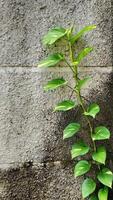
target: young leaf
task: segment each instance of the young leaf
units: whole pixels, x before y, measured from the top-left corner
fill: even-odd
[[[82,141],[78,141],[80,142],[73,144],[75,145],[72,145],[71,153],[72,159],[78,156],[84,155],[89,152],[89,146],[88,146]]]
[[[78,105],[77,104],[77,103],[74,102],[70,100],[65,100],[57,104],[54,110],[54,112],[57,111],[66,111],[70,110]]]
[[[67,31],[66,33],[66,29],[60,27],[56,27],[52,29],[47,33],[48,34],[44,36],[43,40],[43,44],[46,45],[52,45],[53,44],[59,39],[66,35]]]
[[[77,86],[76,84],[76,88],[79,92],[80,91],[82,87],[86,84],[87,84],[88,81],[92,79],[90,77],[86,77],[86,78],[79,80],[78,81]]]
[[[87,26],[85,27],[81,30],[75,35],[71,38],[71,44],[75,44],[73,43],[75,42],[82,36],[87,32],[92,30],[96,28],[96,25],[89,25],[91,26]]]
[[[76,60],[78,63],[79,64],[82,60],[83,59],[94,49],[90,47],[87,47],[81,51],[78,55],[76,59]]]
[[[99,105],[98,105],[95,103],[92,104],[88,107],[87,112],[84,113],[84,115],[90,116],[94,118],[96,117],[97,113],[99,113],[100,109]]]
[[[89,200],[98,200],[98,197],[94,194],[93,196],[92,194]]]
[[[67,37],[69,41],[72,36],[73,28],[74,28],[73,25],[68,29],[67,30]]]
[[[111,171],[107,168],[103,168],[102,171],[100,171],[97,177],[100,182],[106,186],[107,186],[111,188],[112,188],[113,175]]]
[[[71,137],[80,130],[80,124],[78,123],[71,123],[64,129],[63,134],[63,139],[70,138]]]
[[[104,146],[101,146],[97,148],[97,151],[92,154],[92,156],[93,160],[103,164],[105,164],[106,158],[106,150]]]
[[[67,80],[66,82],[63,78],[56,78],[58,79],[54,79],[50,81],[44,86],[44,90],[46,90],[46,91],[55,89],[59,87],[67,84]]]
[[[98,126],[100,127],[96,127],[94,131],[94,133],[92,137],[93,140],[103,140],[111,138],[110,137],[110,132],[107,128],[103,126]]]
[[[63,55],[58,53],[54,53],[56,54],[53,54],[49,56],[45,59],[41,61],[38,65],[38,67],[51,67],[57,64],[64,59]]]
[[[76,165],[74,169],[74,173],[75,177],[81,176],[82,175],[86,173],[90,170],[91,166],[91,165],[88,161],[84,160],[80,160],[82,161],[79,161]]]
[[[103,187],[105,188],[100,189],[98,193],[98,196],[99,200],[108,200],[108,187]]]
[[[82,187],[82,194],[83,198],[86,198],[95,191],[96,187],[96,184],[93,179],[89,178],[88,178],[83,182]]]

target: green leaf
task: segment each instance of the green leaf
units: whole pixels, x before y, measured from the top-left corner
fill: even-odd
[[[52,29],[47,33],[48,34],[44,36],[43,40],[43,44],[46,45],[51,45],[55,43],[55,42],[61,38],[66,35],[67,32],[66,29],[60,27],[56,27]]]
[[[84,160],[80,160],[82,161],[79,161],[76,165],[74,169],[74,173],[75,177],[81,176],[82,175],[86,173],[90,170],[91,166],[91,165],[88,161]]]
[[[54,79],[50,81],[44,86],[44,90],[46,90],[46,91],[55,89],[59,87],[67,84],[67,80],[66,82],[63,78],[56,78],[58,79]]]
[[[89,146],[88,146],[82,141],[78,141],[80,142],[73,144],[75,145],[72,145],[71,153],[72,159],[78,156],[84,155],[89,152]]]
[[[95,103],[92,104],[88,107],[87,112],[84,113],[84,115],[90,116],[94,118],[95,118],[98,113],[99,113],[100,109],[99,105],[98,105]]]
[[[103,140],[111,138],[110,137],[110,132],[107,128],[103,126],[98,126],[100,127],[96,127],[94,131],[94,133],[92,137],[93,140]]]
[[[93,160],[103,164],[105,164],[106,158],[106,150],[104,146],[101,146],[97,148],[97,151],[92,154],[92,156]]]
[[[105,188],[100,189],[98,193],[98,196],[99,200],[108,200],[108,187],[103,187]]]
[[[83,182],[82,187],[82,194],[83,198],[86,198],[95,191],[96,187],[96,184],[93,179],[89,178],[88,178]]]
[[[66,111],[70,110],[78,105],[77,104],[77,103],[74,102],[70,100],[65,100],[57,104],[54,110],[54,112],[57,111]]]
[[[83,59],[94,49],[90,47],[87,47],[83,49],[78,55],[76,59],[76,60],[78,63],[79,64],[82,60]]]
[[[103,168],[102,171],[100,171],[97,177],[100,182],[106,186],[107,186],[111,188],[112,188],[113,175],[111,171],[107,168]]]
[[[71,43],[74,44],[74,42],[75,42],[82,36],[89,31],[90,31],[96,28],[96,25],[89,25],[91,26],[87,26],[85,27],[81,30],[75,35],[71,38]]]
[[[63,55],[58,53],[54,53],[56,54],[53,54],[49,56],[45,59],[41,61],[38,65],[38,67],[51,67],[57,64],[64,59]]]
[[[80,124],[78,123],[71,123],[64,129],[63,134],[63,139],[70,138],[71,137],[80,130]]]
[[[98,200],[98,197],[94,194],[93,196],[92,194],[89,200]]]
[[[88,81],[92,79],[90,77],[86,77],[86,78],[79,80],[78,81],[77,86],[76,84],[76,88],[79,92],[80,91],[82,87],[86,84],[87,84]]]

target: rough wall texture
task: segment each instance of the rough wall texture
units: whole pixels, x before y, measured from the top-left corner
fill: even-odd
[[[49,0],[1,0],[0,11],[1,11],[0,22],[0,43],[1,47],[0,56],[0,64],[3,66],[12,65],[16,66],[20,65],[22,66],[31,65],[31,66],[35,65],[45,52],[40,42],[40,39],[51,26],[60,25],[69,26],[73,21],[78,28],[79,29],[84,26],[90,24],[97,24],[97,30],[93,33],[89,34],[85,39],[95,47],[95,51],[92,55],[93,59],[90,60],[90,62],[86,61],[86,65],[95,66],[103,66],[112,65],[112,35],[111,28],[112,30],[111,22],[112,24],[111,15],[112,17],[111,8],[111,0]]]
[[[0,90],[0,178],[0,200],[77,200],[81,200],[80,184],[82,180],[73,178],[72,168],[73,164],[70,159],[69,146],[73,141],[64,142],[62,139],[62,131],[67,124],[75,119],[79,121],[80,117],[78,112],[74,111],[63,113],[52,113],[52,109],[58,101],[70,97],[70,92],[69,88],[53,92],[45,93],[42,88],[46,81],[53,77],[64,76],[73,85],[70,69],[58,68],[47,70],[40,70],[35,67],[39,61],[47,51],[42,47],[41,38],[51,26],[60,25],[69,26],[73,20],[79,29],[85,25],[92,24],[97,24],[97,30],[87,35],[84,39],[84,45],[88,43],[95,46],[95,50],[85,61],[85,67],[81,67],[80,74],[82,77],[88,74],[92,76],[92,80],[84,91],[84,95],[91,101],[97,102],[100,104],[102,112],[98,115],[97,124],[106,124],[113,133],[113,84],[112,63],[113,59],[112,52],[112,0],[36,0],[0,0]],[[110,142],[105,144],[110,147],[112,153],[113,135]],[[79,136],[84,138],[86,131]],[[110,162],[112,168],[112,159]]]

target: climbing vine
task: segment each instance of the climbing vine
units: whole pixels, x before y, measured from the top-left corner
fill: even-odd
[[[85,175],[85,179],[82,184],[81,191],[82,189],[82,199],[97,200],[108,200],[109,188],[112,188],[113,176],[112,172],[106,165],[106,160],[107,154],[106,149],[104,145],[96,146],[96,142],[100,140],[106,140],[110,138],[110,131],[106,127],[101,125],[97,127],[93,127],[92,119],[95,119],[97,115],[100,111],[100,107],[97,103],[93,103],[87,106],[84,102],[84,98],[81,94],[81,90],[87,83],[92,77],[85,77],[81,79],[79,76],[79,71],[78,71],[81,61],[94,49],[90,46],[83,48],[80,52],[75,54],[75,47],[77,42],[83,35],[97,27],[95,25],[91,25],[85,27],[75,34],[72,26],[68,29],[57,27],[52,29],[44,36],[43,40],[43,44],[49,46],[54,44],[58,41],[65,40],[68,47],[69,56],[65,56],[65,54],[59,53],[55,53],[49,56],[43,60],[39,63],[38,67],[53,67],[61,62],[62,66],[64,64],[69,67],[73,75],[74,83],[73,87],[68,85],[68,81],[61,77],[51,80],[44,86],[44,91],[54,90],[60,87],[64,87],[69,86],[69,87],[75,95],[76,101],[69,99],[64,100],[58,103],[54,108],[54,112],[59,111],[65,112],[75,108],[78,106],[82,109],[82,116],[84,116],[86,123],[88,127],[88,137],[90,138],[91,144],[86,144],[86,142],[82,140],[78,140],[72,145],[71,150],[71,157],[74,161],[75,158],[80,156],[81,160],[74,166],[74,176],[77,177]],[[79,123],[74,121],[64,128],[63,135],[63,139],[68,139],[79,133],[77,133],[83,129],[80,122]],[[99,172],[95,171],[95,177],[88,176],[87,173],[92,169],[93,165],[97,165],[98,171]],[[89,154],[90,158],[89,160],[83,159],[82,161],[82,156]]]

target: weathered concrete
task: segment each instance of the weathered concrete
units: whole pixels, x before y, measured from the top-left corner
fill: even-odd
[[[113,61],[112,48],[113,39],[112,38],[112,0],[54,0],[0,0],[0,95],[0,185],[0,200],[77,200],[81,200],[81,194],[80,187],[82,179],[75,179],[72,172],[73,164],[70,157],[70,149],[71,145],[76,139],[83,138],[89,143],[87,136],[88,131],[85,125],[82,131],[75,137],[68,141],[62,141],[62,131],[69,122],[83,120],[80,116],[80,111],[76,109],[65,113],[52,113],[52,110],[56,103],[65,98],[69,98],[71,94],[70,88],[65,88],[59,89],[54,92],[43,92],[43,86],[48,80],[59,76],[64,76],[72,86],[72,76],[69,69],[61,67],[42,71],[33,67],[37,65],[38,61],[50,51],[41,46],[41,38],[48,30],[52,26],[60,25],[65,27],[70,25],[73,21],[79,30],[86,25],[91,24],[97,24],[97,29],[93,32],[89,33],[78,45],[79,49],[84,46],[89,45],[94,46],[95,50],[86,58],[82,64],[89,67],[81,68],[80,72],[80,76],[91,75],[93,79],[84,90],[85,100],[88,104],[93,101],[99,103],[101,108],[101,112],[96,119],[95,125],[104,124],[113,132],[113,75],[111,66]],[[108,156],[110,161],[110,166],[113,170],[112,151],[113,135],[112,133],[111,140],[106,142],[109,152]],[[57,47],[51,49],[57,51]]]
[[[52,113],[52,110],[55,104],[59,101],[70,96],[70,90],[66,88],[59,89],[54,92],[45,93],[43,90],[43,86],[51,77],[63,76],[68,80],[70,84],[73,84],[71,74],[69,69],[59,68],[41,71],[41,70],[34,68],[26,68],[22,67],[16,68],[4,68],[0,68],[0,94],[1,92],[0,101],[0,166],[1,170],[0,195],[1,200],[34,200],[38,198],[40,200],[60,199],[61,200],[65,199],[80,200],[81,193],[79,189],[80,185],[78,179],[73,178],[72,168],[73,164],[70,158],[69,147],[73,140],[69,142],[63,142],[62,137],[62,132],[66,124],[74,120],[79,121],[79,116],[76,111],[64,113]],[[91,101],[97,102],[100,104],[102,112],[98,116],[96,124],[106,124],[113,133],[113,124],[112,126],[113,116],[112,114],[113,110],[113,83],[112,68],[108,67],[109,68],[81,68],[80,76],[91,75],[93,79],[89,84],[84,91],[85,96]],[[87,131],[85,127],[83,132],[76,137],[86,137]],[[113,136],[111,136],[111,141],[106,143],[110,146],[108,149],[112,150],[112,146]]]
[[[2,172],[2,174],[0,174],[1,184],[4,185],[4,189],[0,194],[0,199],[3,200],[23,200],[21,199],[28,200],[43,200],[41,199],[50,200],[58,200],[56,199],[66,200],[70,199],[71,200],[77,200],[81,199],[80,190],[80,185],[81,179],[75,179],[72,174],[71,166],[69,163],[66,165],[57,164],[55,165],[51,164],[46,165],[48,166],[43,166],[33,165],[35,166],[30,165],[26,166],[24,165],[23,167],[10,170]]]
[[[41,40],[42,36],[46,33],[51,26],[59,25],[64,26],[70,26],[73,20],[78,30],[86,25],[93,24],[97,24],[97,30],[87,35],[83,43],[83,46],[87,44],[87,40],[89,45],[94,46],[95,50],[84,62],[86,66],[112,66],[112,25],[111,0],[75,0],[37,0],[1,0],[0,7],[0,14],[1,12],[0,21],[0,65],[3,66],[27,66],[25,65],[35,66],[45,53],[45,49],[42,48]]]
[[[50,70],[45,71],[41,71],[35,68],[25,69],[27,68],[0,68],[0,93],[2,94],[0,97],[0,133],[0,158],[1,168],[6,166],[15,163],[23,163],[27,161],[41,162],[49,160],[64,160],[69,159],[69,155],[68,144],[62,141],[62,132],[64,127],[77,116],[76,112],[67,112],[67,114],[57,113],[52,113],[52,110],[56,103],[65,98],[69,98],[71,92],[69,88],[63,88],[61,91],[60,89],[54,92],[49,92],[47,93],[43,91],[43,85],[49,80],[53,77],[64,76],[72,85],[72,77],[70,72],[68,69],[60,68],[50,72]],[[99,101],[101,105],[104,110],[101,112],[104,112],[105,108],[108,109],[109,116],[112,117],[112,110],[110,104],[105,105],[110,97],[109,91],[105,85],[111,74],[112,68],[85,68],[84,72],[82,71],[83,76],[87,73],[93,77],[92,84],[93,85],[89,84],[89,90],[85,89],[85,96],[91,96],[92,100]],[[79,121],[79,118],[75,119]],[[112,121],[107,121],[109,123]],[[112,124],[107,124],[111,126]]]

